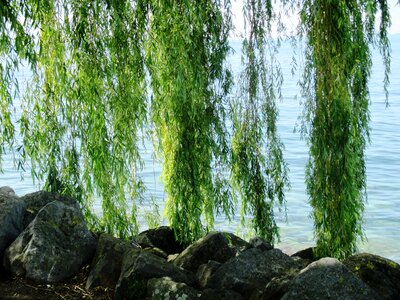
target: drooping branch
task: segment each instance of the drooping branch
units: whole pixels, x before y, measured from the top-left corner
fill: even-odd
[[[365,148],[369,138],[369,98],[368,83],[372,64],[369,46],[374,32],[375,15],[377,11],[376,3],[372,1],[319,1],[304,1],[301,16],[302,27],[307,36],[306,63],[302,87],[306,102],[304,113],[304,132],[308,132],[307,138],[310,148],[310,156],[306,172],[306,181],[312,207],[318,255],[342,258],[351,254],[357,249],[357,238],[363,238],[362,223],[366,185]],[[381,45],[386,45],[387,20],[383,20],[381,29]],[[387,13],[387,8],[381,7],[384,17]]]
[[[277,49],[277,42],[271,37],[271,25],[274,18],[271,1],[253,1],[249,0],[244,2],[245,21],[247,25],[247,34],[243,43],[242,58],[244,65],[244,69],[241,75],[239,97],[235,109],[234,127],[232,165],[232,178],[236,188],[239,192],[242,209],[241,218],[243,224],[248,213],[252,216],[252,226],[256,233],[273,244],[279,236],[274,214],[274,209],[278,204],[279,208],[284,205],[284,190],[288,187],[287,166],[283,158],[283,146],[278,136],[276,124],[278,115],[276,103],[280,96],[280,88],[282,81],[282,75],[275,56]]]

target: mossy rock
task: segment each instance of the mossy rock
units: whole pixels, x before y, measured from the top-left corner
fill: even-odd
[[[376,255],[365,253],[361,253],[350,257],[342,262],[355,274],[373,289],[378,294],[381,299],[400,299],[400,265],[393,261]]]

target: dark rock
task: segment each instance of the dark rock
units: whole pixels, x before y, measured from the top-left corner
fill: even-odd
[[[357,254],[346,259],[343,263],[354,273],[376,292],[380,299],[400,299],[400,265],[393,261],[373,254],[361,253],[363,254]]]
[[[282,300],[293,299],[350,299],[378,299],[372,289],[355,275],[343,264],[336,259],[332,258],[324,258],[312,263],[300,272],[291,282],[287,293],[282,298]]]
[[[58,201],[53,201],[40,210],[33,221],[29,225],[6,250],[4,256],[4,266],[15,275],[24,276],[38,282],[57,282],[72,276],[78,272],[83,264],[93,257],[96,246],[96,241],[88,230],[80,210]]]
[[[162,250],[158,248],[154,247],[147,247],[149,248],[144,248],[143,250],[153,254],[162,258],[166,260],[167,260],[168,256],[169,255]]]
[[[201,294],[200,299],[203,300],[216,300],[214,299],[223,300],[243,300],[244,298],[238,293],[234,291],[230,290],[220,290],[210,289],[206,289],[201,291]]]
[[[173,262],[179,255],[179,253],[175,253],[177,254],[171,254],[167,256],[167,262],[173,263]]]
[[[14,197],[18,196],[16,195],[14,190],[11,187],[7,186],[2,186],[4,187],[0,187],[0,194],[2,194],[6,196],[16,196]]]
[[[266,285],[264,289],[257,289],[252,295],[251,300],[261,299],[266,300],[277,300],[282,298],[284,294],[288,291],[291,281],[299,274],[300,270],[304,269],[307,265],[311,263],[311,261],[296,256],[292,259],[294,264],[293,267],[285,271],[282,275],[272,278],[270,282]]]
[[[252,248],[231,259],[219,268],[215,272],[208,281],[206,287],[220,290],[223,289],[233,290],[241,294],[246,298],[249,298],[254,291],[263,288],[274,277],[286,273],[292,268],[297,268],[298,265],[295,260],[278,249],[274,249],[267,251],[262,251],[256,248]]]
[[[23,223],[25,229],[29,224],[35,217],[40,210],[49,203],[54,201],[58,201],[71,206],[79,210],[80,209],[79,205],[76,200],[72,198],[54,193],[45,191],[40,191],[28,194],[20,198],[26,203],[26,210]]]
[[[293,279],[298,273],[298,269],[297,272],[287,273],[281,276],[276,277],[272,278],[270,282],[266,286],[264,289],[259,289],[254,291],[250,299],[253,300],[280,300],[283,296],[289,289],[290,284]]]
[[[293,257],[299,257],[303,259],[306,259],[312,262],[317,260],[317,259],[314,255],[315,247],[310,247],[305,249],[304,249],[297,252],[291,255]]]
[[[86,289],[90,289],[99,286],[110,288],[114,288],[118,281],[121,271],[122,263],[125,253],[130,250],[136,248],[130,242],[119,239],[107,234],[101,234],[99,238],[95,255],[91,265],[91,269],[86,284]]]
[[[168,254],[173,254],[182,252],[184,248],[181,243],[178,242],[175,238],[173,230],[167,226],[162,226],[154,229],[150,229],[139,234],[137,238],[135,239],[138,244],[143,248],[158,248],[162,250]]]
[[[251,245],[245,241],[231,233],[217,232],[212,232],[205,237],[200,239],[188,247],[175,259],[173,263],[188,270],[195,272],[200,265],[206,263],[210,260],[214,260],[223,263],[227,261],[241,252],[251,247]]]
[[[204,264],[200,265],[196,273],[196,277],[200,288],[204,288],[206,286],[209,279],[222,264],[218,262],[211,260],[209,260],[207,264]]]
[[[222,300],[242,300],[243,298],[241,295],[233,291],[225,290],[218,290],[208,289],[200,291],[193,288],[183,283],[178,283],[173,281],[167,277],[162,278],[150,279],[147,286],[148,293],[147,295],[153,300],[163,300],[167,299],[171,300],[184,299],[190,300],[189,299],[213,300],[217,299]]]
[[[259,237],[254,237],[250,239],[249,244],[250,244],[255,248],[257,248],[261,250],[262,251],[267,251],[273,249],[273,245],[270,244],[270,243],[263,239]]]
[[[171,300],[184,299],[199,299],[201,295],[201,292],[181,282],[174,282],[171,278],[167,277],[161,278],[154,278],[149,280],[147,284],[147,295],[150,299],[155,300],[163,300],[167,299]]]
[[[123,261],[121,274],[115,289],[115,299],[141,299],[147,295],[147,282],[149,279],[156,278],[169,277],[174,281],[184,283],[191,286],[195,283],[195,277],[192,273],[167,262],[163,259],[151,253],[141,250],[131,250],[126,253]]]
[[[23,224],[23,218],[26,207],[25,202],[19,198],[11,195],[7,193],[0,193],[0,258],[2,258],[3,253],[6,248],[13,242],[24,229]]]

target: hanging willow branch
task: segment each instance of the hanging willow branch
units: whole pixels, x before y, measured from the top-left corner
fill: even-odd
[[[138,149],[139,131],[143,126],[146,115],[146,93],[144,63],[142,55],[144,31],[147,20],[145,8],[139,0],[133,4],[128,1],[114,1],[110,3],[99,1],[55,1],[48,4],[40,20],[40,26],[38,66],[35,70],[33,87],[28,94],[21,120],[21,128],[24,152],[31,162],[34,177],[46,182],[46,189],[71,195],[79,199],[89,219],[102,230],[124,236],[131,235],[137,231],[135,201],[132,205],[132,212],[128,213],[127,195],[135,200],[140,192],[141,182],[137,175],[141,162]],[[97,221],[92,212],[91,199],[98,194],[102,200],[102,217]]]
[[[229,26],[223,16],[217,1],[204,0],[193,3],[189,1],[153,1],[151,5],[152,15],[148,53],[148,64],[150,72],[152,88],[154,95],[152,103],[152,116],[160,143],[163,159],[163,175],[164,187],[168,195],[166,210],[169,221],[178,238],[185,243],[191,242],[202,236],[204,232],[201,220],[204,217],[208,231],[213,227],[216,204],[229,207],[229,196],[220,193],[221,181],[213,173],[213,166],[220,163],[225,164],[227,156],[226,133],[223,112],[223,100],[227,93],[230,83],[230,76],[223,63],[229,49],[227,41]]]
[[[306,63],[302,87],[306,102],[304,113],[304,132],[308,132],[308,141],[310,148],[310,157],[306,172],[306,181],[312,207],[318,256],[331,256],[341,258],[348,256],[356,250],[357,238],[363,238],[362,223],[366,185],[365,148],[369,138],[369,98],[368,83],[372,65],[369,45],[374,34],[375,15],[378,9],[376,1],[319,1],[304,1],[301,16],[301,24],[307,38]],[[388,9],[385,1],[381,1],[382,23],[380,30],[380,42],[388,74],[389,58],[387,34],[388,18]],[[385,76],[386,85],[389,79]]]
[[[275,101],[280,98],[280,88],[282,81],[282,75],[275,57],[278,43],[271,38],[271,23],[273,16],[272,5],[270,1],[248,1],[244,2],[245,21],[247,22],[248,35],[243,43],[242,56],[244,67],[241,77],[240,96],[235,108],[234,129],[232,163],[232,178],[240,195],[241,207],[241,221],[245,224],[245,217],[250,213],[252,220],[252,226],[257,234],[273,244],[279,236],[274,214],[274,209],[276,205],[280,206],[284,205],[284,189],[288,187],[287,167],[284,161],[282,152],[283,146],[278,136],[276,125],[278,114]]]

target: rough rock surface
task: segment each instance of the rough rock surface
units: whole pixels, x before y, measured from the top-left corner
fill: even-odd
[[[189,300],[190,299],[213,300],[217,299],[222,300],[242,300],[243,298],[241,295],[233,291],[225,290],[217,290],[207,289],[199,291],[189,286],[184,283],[179,283],[175,282],[167,277],[161,278],[151,279],[148,281],[147,288],[148,293],[147,296],[154,300],[163,300],[167,299],[172,300],[185,299]]]
[[[214,260],[221,263],[224,263],[241,252],[251,247],[250,244],[238,237],[230,233],[218,232],[212,232],[205,237],[200,239],[185,249],[173,262],[176,265],[195,272],[199,266],[208,262],[208,260]]]
[[[23,217],[25,212],[26,206],[25,202],[19,198],[9,194],[4,193],[0,193],[0,259],[4,251],[18,236],[24,229],[23,224]]]
[[[88,230],[86,224],[83,219],[82,213],[74,207],[58,201],[53,201],[40,210],[33,221],[29,225],[10,246],[5,252],[4,257],[4,266],[15,275],[24,276],[38,282],[57,282],[72,276],[78,272],[84,263],[91,259],[96,247],[96,241],[92,235]]]
[[[291,255],[293,257],[300,257],[300,258],[308,260],[312,262],[317,260],[314,255],[315,247],[311,247],[304,249],[297,252]]]
[[[147,247],[149,248],[144,248],[143,250],[153,254],[167,260],[168,256],[168,254],[164,251],[163,250],[156,247],[152,248],[153,247]]]
[[[262,251],[267,251],[273,249],[273,247],[270,243],[259,237],[254,237],[250,239],[249,244],[250,244],[255,248],[257,248],[261,250]]]
[[[207,264],[204,264],[200,265],[198,269],[197,268],[196,276],[199,287],[204,288],[207,284],[209,279],[222,264],[218,262],[211,260],[209,260]]]
[[[249,298],[252,293],[257,289],[263,288],[273,277],[283,274],[292,268],[297,268],[297,264],[295,260],[276,248],[268,251],[262,251],[256,248],[252,248],[231,259],[219,268],[211,277],[208,281],[207,286],[208,288],[233,290],[241,294],[246,298]]]
[[[312,263],[304,269],[294,278],[290,284],[288,292],[281,298],[283,300],[296,299],[337,299],[339,300],[346,299],[350,300],[355,299],[363,299],[367,300],[378,299],[373,290],[355,275],[343,264],[336,259],[332,258],[324,258]]]
[[[77,201],[69,197],[45,191],[40,191],[28,194],[27,194],[20,198],[26,203],[26,209],[23,222],[25,229],[29,224],[35,217],[40,210],[49,203],[57,200],[67,205],[72,206],[78,210],[80,210],[79,203],[78,205]]]
[[[131,250],[126,252],[123,261],[121,274],[115,289],[115,299],[142,299],[147,293],[147,281],[152,278],[170,277],[173,281],[186,283],[191,287],[195,282],[194,274],[188,271],[178,267],[151,253],[141,250]]]
[[[7,186],[4,186],[0,187],[0,194],[2,194],[8,196],[16,196],[16,193],[15,192],[11,187]]]
[[[114,288],[117,283],[121,273],[122,263],[125,253],[132,249],[137,248],[128,242],[114,237],[108,234],[101,234],[97,246],[96,252],[91,265],[91,269],[86,284],[86,289],[90,289],[99,286],[110,288]]]
[[[365,253],[357,254],[346,259],[343,263],[354,273],[374,290],[378,295],[380,299],[400,299],[400,265],[393,261],[376,255]]]
[[[138,244],[143,248],[157,248],[163,250],[167,255],[174,254],[182,252],[184,248],[183,248],[182,244],[178,242],[175,238],[173,230],[167,226],[162,226],[154,229],[150,229],[140,233],[136,239],[135,239]]]

